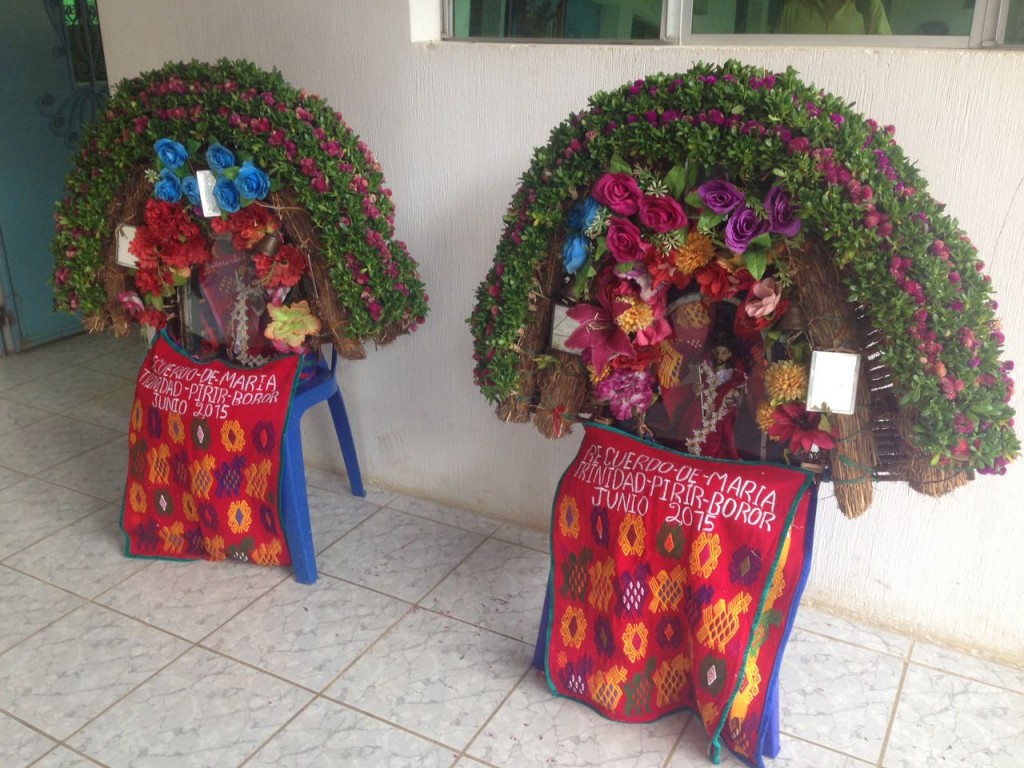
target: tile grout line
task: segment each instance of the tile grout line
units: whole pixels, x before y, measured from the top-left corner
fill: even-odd
[[[481,736],[484,731],[510,699],[515,691],[517,690],[534,670],[531,661],[523,673],[510,688],[502,699],[497,704],[490,714],[473,734],[460,751],[459,755],[456,759],[455,764],[464,757],[477,760],[475,756],[469,754],[469,751],[472,747],[475,741]],[[490,765],[488,761],[482,759],[477,761]]]
[[[886,754],[890,741],[895,723],[904,686],[911,662],[913,651],[916,641],[912,638],[910,644],[904,659],[903,668],[891,709],[885,733],[876,764],[877,768],[883,768]]]

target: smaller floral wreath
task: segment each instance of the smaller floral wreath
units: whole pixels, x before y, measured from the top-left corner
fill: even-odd
[[[222,60],[216,63],[175,63],[121,82],[108,102],[105,115],[87,131],[55,216],[55,308],[82,314],[90,331],[110,325],[112,303],[102,277],[114,250],[114,233],[123,196],[139,169],[151,168],[154,144],[163,163],[154,180],[158,199],[196,193],[189,178],[177,175],[174,165],[191,146],[206,146],[211,170],[234,167],[219,150],[245,150],[250,164],[242,162],[233,178],[220,173],[218,198],[226,212],[261,193],[269,178],[277,180],[312,223],[315,255],[323,264],[321,277],[344,316],[328,329],[337,341],[386,343],[423,323],[427,310],[427,297],[415,263],[402,241],[394,239],[394,207],[379,165],[367,147],[321,97],[294,89],[277,71],[267,72],[248,62]]]
[[[541,304],[555,300],[546,272],[556,247],[564,300],[580,303],[568,311],[582,325],[566,345],[582,352],[591,380],[590,395],[620,417],[639,417],[660,394],[658,378],[676,353],[661,344],[669,334],[668,312],[695,313],[703,305],[692,297],[735,306],[735,333],[756,333],[770,343],[775,322],[785,315],[792,288],[793,256],[814,247],[841,279],[845,303],[862,308],[890,372],[894,399],[913,424],[904,438],[927,465],[1000,474],[1020,450],[1011,408],[1013,362],[1000,360],[1004,340],[987,276],[968,237],[925,190],[926,183],[892,138],[894,129],[858,115],[844,100],[801,82],[793,71],[771,73],[732,61],[722,65],[699,64],[684,74],[655,75],[590,98],[588,108],[556,126],[547,145],[537,150],[505,217],[506,226],[469,321],[474,340],[475,380],[485,396],[509,414],[534,395],[545,349],[530,343]],[[804,410],[806,373],[799,356],[769,366],[766,358],[747,360],[748,369],[760,369],[765,390],[756,422],[768,435],[793,449],[828,448],[832,437],[827,421]],[[687,324],[678,322],[673,334],[685,336]],[[707,402],[709,419],[714,421],[716,404]],[[712,430],[695,432],[704,441]]]

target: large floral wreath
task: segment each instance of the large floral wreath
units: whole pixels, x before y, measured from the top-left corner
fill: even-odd
[[[119,306],[104,278],[116,249],[115,235],[128,187],[148,171],[159,198],[168,203],[167,194],[180,191],[190,199],[197,189],[165,161],[183,148],[187,156],[194,149],[232,149],[248,160],[235,163],[230,178],[218,177],[228,206],[221,205],[226,220],[240,208],[248,220],[269,200],[277,213],[301,212],[305,224],[302,245],[313,261],[315,277],[335,308],[325,330],[347,356],[361,357],[363,341],[386,343],[424,322],[427,298],[414,261],[403,242],[394,239],[394,207],[379,165],[368,148],[321,97],[292,88],[277,71],[267,72],[248,62],[223,60],[216,63],[175,63],[121,82],[107,104],[106,115],[88,130],[67,182],[67,194],[56,208],[55,275],[55,308],[81,314],[89,331],[107,327]],[[271,179],[282,188],[280,193],[259,187]],[[262,193],[259,206],[245,207],[256,191]],[[287,268],[289,250],[277,262]],[[249,197],[239,191],[245,182]]]
[[[579,324],[564,346],[582,355],[592,411],[637,424],[652,405],[672,397],[672,356],[685,356],[688,332],[707,333],[706,315],[727,306],[729,337],[757,338],[728,364],[709,356],[703,381],[727,381],[738,371],[758,386],[757,426],[798,457],[833,446],[829,414],[808,413],[803,404],[807,386],[806,343],[780,328],[791,302],[814,304],[798,272],[809,251],[824,254],[825,266],[841,278],[845,313],[864,320],[876,345],[866,367],[886,369],[885,393],[913,423],[900,437],[931,466],[1001,473],[1020,448],[1013,427],[1011,362],[1000,361],[1003,338],[988,278],[969,239],[926,191],[926,183],[893,140],[894,129],[858,115],[849,104],[800,81],[793,70],[778,74],[730,62],[720,66],[701,64],[681,75],[659,74],[592,97],[588,108],[556,126],[547,145],[537,150],[505,217],[506,227],[469,321],[475,342],[475,382],[505,416],[519,408],[544,409],[535,396],[537,371],[559,363],[542,345],[528,343],[532,326],[548,302],[573,304],[567,315]],[[726,409],[713,384],[685,448],[701,447],[715,427],[716,408]],[[557,403],[548,403],[566,423],[576,416]],[[544,279],[555,260],[556,280]]]

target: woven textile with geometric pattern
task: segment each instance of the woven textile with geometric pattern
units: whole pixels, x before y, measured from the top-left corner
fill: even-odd
[[[287,565],[291,562],[280,518],[281,441],[299,368],[299,355],[284,355],[258,368],[242,368],[219,361],[198,362],[186,354],[162,332],[156,336],[139,373],[129,430],[129,466],[121,522],[126,538],[126,555],[140,557],[223,560],[229,558],[265,565]]]
[[[775,683],[784,646],[809,566],[813,515],[813,478],[807,471],[773,464],[705,459],[668,450],[611,428],[588,424],[580,450],[560,481],[552,511],[552,573],[544,650],[548,682],[556,693],[579,700],[613,720],[645,723],[682,709],[694,710],[704,724],[716,759],[723,744],[749,765],[762,766],[766,721],[775,714],[768,693]]]

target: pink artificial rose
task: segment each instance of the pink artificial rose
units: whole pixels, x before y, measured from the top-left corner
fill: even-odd
[[[782,287],[774,278],[768,277],[754,284],[750,290],[745,305],[746,314],[753,318],[760,318],[770,314],[776,310],[782,298]]]
[[[612,173],[603,175],[597,182],[592,191],[592,197],[615,213],[626,216],[635,215],[638,211],[643,195],[635,180],[629,173]]]
[[[681,205],[672,196],[646,196],[641,199],[639,206],[639,221],[646,227],[656,232],[670,232],[684,228],[686,224],[686,215]]]
[[[641,260],[647,249],[647,244],[643,241],[641,233],[638,227],[628,220],[620,217],[613,217],[610,221],[606,237],[607,246],[616,262],[625,263]]]

